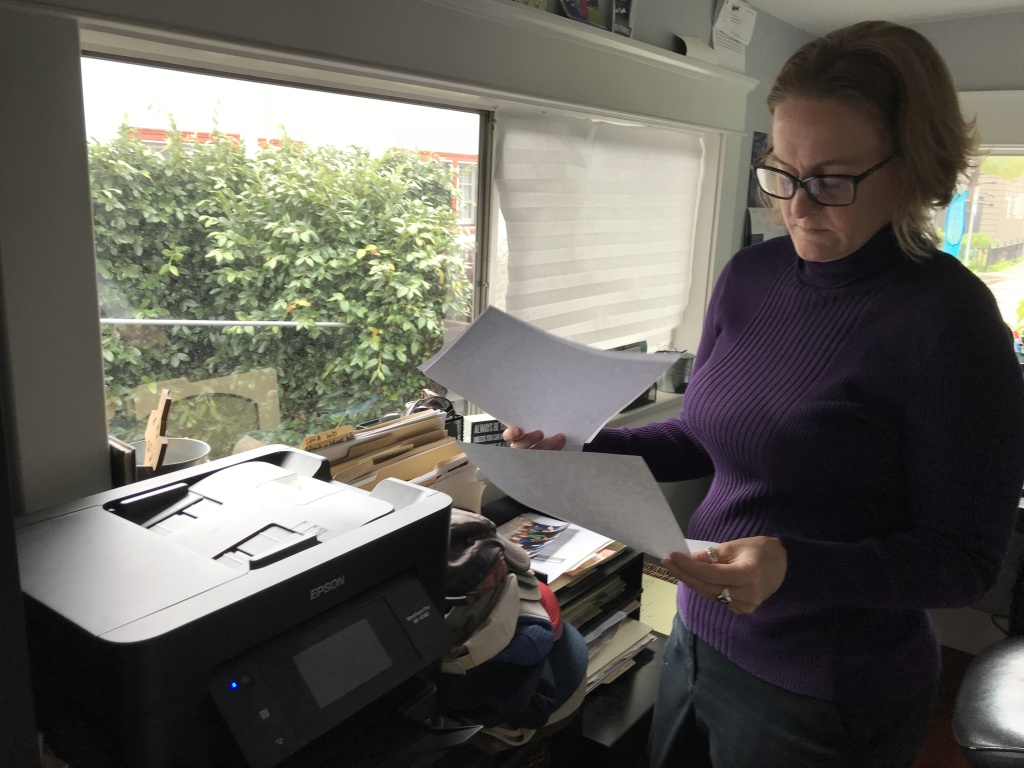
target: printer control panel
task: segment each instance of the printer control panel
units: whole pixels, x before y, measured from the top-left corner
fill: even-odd
[[[244,671],[227,684],[238,711],[234,713],[235,735],[241,745],[249,745],[248,752],[258,745],[261,755],[260,760],[266,760],[266,765],[275,765],[294,752],[298,745],[283,709],[275,700],[266,682],[259,675]],[[247,757],[252,765],[253,756],[248,753]]]
[[[350,603],[343,604],[285,635],[223,665],[210,679],[209,690],[251,768],[271,768],[343,721],[442,655],[451,642],[442,617],[416,579],[401,577]]]

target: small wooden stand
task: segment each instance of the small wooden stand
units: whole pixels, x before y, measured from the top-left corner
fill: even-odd
[[[160,395],[158,405],[150,414],[145,433],[145,439],[146,443],[144,465],[149,468],[154,475],[160,468],[165,456],[168,443],[166,435],[169,411],[172,401],[169,389],[162,389]]]

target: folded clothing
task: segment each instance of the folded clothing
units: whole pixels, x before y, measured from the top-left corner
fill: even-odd
[[[560,719],[572,713],[558,711],[577,691],[585,680],[588,657],[586,644],[579,632],[569,624],[563,624],[563,634],[541,661],[531,666],[504,662],[493,659],[461,675],[443,675],[439,688],[439,703],[446,714],[484,725],[489,728],[520,729],[536,729],[545,725],[553,714],[558,712]]]
[[[539,728],[555,708],[555,683],[550,663],[545,657],[540,663],[530,666],[491,661],[467,671],[465,675],[444,675],[438,688],[439,702],[445,713],[487,726],[506,724],[522,727]]]
[[[554,698],[556,708],[560,708],[567,703],[577,689],[585,682],[589,656],[587,644],[580,632],[572,624],[566,623],[562,625],[562,635],[553,645],[552,651],[548,654],[548,659],[552,666],[556,694]],[[560,718],[570,714],[569,712],[557,712]]]
[[[451,516],[449,550],[445,584],[446,595],[450,597],[468,595],[483,580],[499,558],[503,558],[510,569],[518,573],[526,573],[530,567],[529,555],[522,548],[498,533],[493,522],[481,515],[453,507]]]
[[[510,657],[520,664],[536,663],[543,654],[538,649],[549,648],[554,639],[550,609],[544,605],[540,583],[529,567],[529,556],[522,548],[498,532],[493,522],[481,515],[459,509],[452,509],[452,516],[448,566],[445,583],[446,598],[451,606],[444,619],[455,643],[442,662],[442,671],[452,674],[461,674],[493,658],[511,644]],[[520,618],[525,620],[517,638]]]
[[[530,666],[539,662],[551,651],[555,639],[551,624],[548,619],[529,615],[520,615],[512,638],[506,646],[497,654],[492,659],[497,662],[503,662],[525,666]]]
[[[514,635],[518,623],[520,602],[516,576],[510,573],[501,586],[494,593],[494,599],[487,598],[487,614],[481,617],[473,616],[474,608],[478,607],[477,602],[451,609],[444,619],[454,635],[466,635],[459,630],[459,625],[466,620],[465,616],[472,616],[477,623],[472,632],[463,637],[462,641],[451,648],[442,660],[442,671],[449,674],[462,674],[490,660],[505,648]]]
[[[526,732],[540,727],[578,691],[586,673],[587,648],[578,632],[563,621],[557,598],[546,584],[540,583],[529,567],[529,556],[522,547],[503,536],[489,519],[475,513],[453,508],[449,562],[445,585],[450,608],[445,618],[455,643],[443,660],[437,700],[441,714],[507,731],[509,739],[530,738]]]

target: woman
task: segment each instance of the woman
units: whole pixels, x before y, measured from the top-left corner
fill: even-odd
[[[931,206],[948,204],[972,157],[974,127],[963,120],[949,72],[931,44],[910,28],[865,21],[803,45],[784,66],[767,99],[772,118],[771,148],[755,172],[761,189],[776,202],[789,234],[736,253],[716,282],[680,417],[640,428],[602,430],[585,450],[641,455],[661,482],[715,473],[711,489],[689,524],[690,537],[722,543],[692,558],[678,552],[663,562],[680,579],[679,610],[666,652],[649,747],[652,766],[713,765],[717,768],[816,766],[911,766],[925,736],[937,688],[940,648],[926,609],[971,605],[993,585],[1010,537],[1024,478],[1024,384],[1008,333],[989,290],[954,258],[935,250]],[[561,448],[565,438],[510,426],[504,437],[520,448]]]

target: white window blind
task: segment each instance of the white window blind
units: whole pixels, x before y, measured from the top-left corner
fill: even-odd
[[[516,317],[566,339],[605,348],[646,340],[649,344],[668,342],[672,328],[679,323],[689,293],[694,225],[703,153],[699,134],[651,126],[615,124],[599,120],[551,114],[499,116],[495,126],[495,176],[499,213],[499,261],[492,273],[490,301]]]

